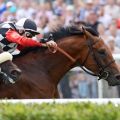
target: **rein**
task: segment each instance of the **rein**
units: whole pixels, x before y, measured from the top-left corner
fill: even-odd
[[[74,63],[77,61],[65,51],[59,47],[57,45],[57,50],[63,54],[67,57]]]
[[[59,47],[58,46],[53,49],[48,46],[47,46],[49,51],[53,53],[55,53],[57,51],[61,52],[63,54],[73,62],[73,63],[77,61],[65,51]]]
[[[65,51],[59,47],[57,45],[57,50],[63,54],[68,58],[74,63],[76,62],[76,60],[69,54]],[[95,74],[86,69],[83,65],[84,64],[85,64],[86,61],[89,55],[90,54],[88,54],[84,62],[82,65],[78,62],[77,63],[77,65],[81,68],[87,73],[93,76],[99,76]]]
[[[57,51],[61,52],[63,55],[64,55],[74,63],[77,61],[78,60],[76,60],[69,54],[61,48],[57,46]],[[77,65],[81,67],[85,72],[93,76],[99,76],[89,71],[83,66],[85,63],[89,55],[90,51],[89,51],[87,55],[87,56],[82,64],[81,65],[78,61],[77,64]]]

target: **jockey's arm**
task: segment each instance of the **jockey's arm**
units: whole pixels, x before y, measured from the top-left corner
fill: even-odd
[[[46,45],[42,43],[34,40],[33,39],[22,36],[19,34],[14,30],[11,30],[11,29],[7,31],[6,34],[6,39],[10,42],[16,43],[24,47],[29,47],[40,46],[44,46]]]

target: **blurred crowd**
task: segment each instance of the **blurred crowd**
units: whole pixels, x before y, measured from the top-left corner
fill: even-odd
[[[85,22],[88,26],[90,26],[99,32],[100,36],[105,40],[105,42],[110,48],[113,53],[119,53],[120,51],[120,24],[120,0],[19,0],[0,0],[0,22],[7,21],[16,21],[20,19],[21,18],[28,18],[32,19],[37,23],[39,31],[42,33],[45,33],[54,28],[51,26],[57,26],[57,27],[61,26],[65,26],[71,24],[72,21],[78,22],[81,21]]]
[[[41,33],[45,33],[50,31],[53,27],[54,26],[60,27],[61,26],[66,26],[72,24],[73,21],[77,23],[82,22],[83,22],[87,25],[92,27],[94,30],[98,31],[100,35],[108,46],[113,54],[120,53],[120,0],[0,0],[0,22],[8,21],[12,21],[14,22],[20,19],[21,18],[28,18],[32,19],[37,23],[38,29]],[[72,90],[69,97],[84,97],[97,97],[96,80],[91,79],[91,82],[89,79],[89,83],[87,80],[88,78],[79,74],[77,74],[77,78],[76,77],[74,78],[70,77],[69,86]],[[84,86],[89,86],[93,84],[95,85],[91,87],[91,95],[90,93],[90,89],[89,91],[87,87]],[[79,93],[75,92],[74,86],[78,91],[79,89]],[[76,81],[72,82],[73,78],[77,79]],[[78,83],[81,79],[81,84],[78,84]],[[78,81],[77,81],[79,78],[80,80]]]

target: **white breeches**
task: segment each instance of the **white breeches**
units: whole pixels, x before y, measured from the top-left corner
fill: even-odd
[[[0,54],[0,64],[9,60],[12,61],[13,57],[9,52],[4,52]]]

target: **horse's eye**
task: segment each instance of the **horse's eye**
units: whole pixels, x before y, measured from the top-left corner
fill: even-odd
[[[103,49],[102,49],[98,51],[99,54],[103,56],[106,56],[107,55],[105,50]]]

